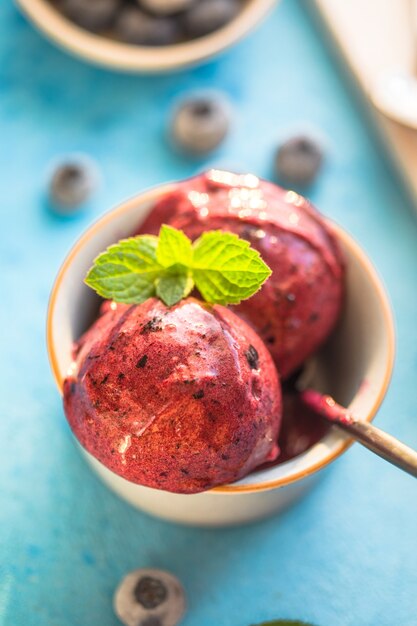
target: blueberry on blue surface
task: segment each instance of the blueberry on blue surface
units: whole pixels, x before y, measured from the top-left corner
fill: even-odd
[[[145,609],[153,609],[157,607],[165,601],[167,597],[167,590],[165,584],[158,578],[150,576],[142,576],[138,581],[134,589],[134,594],[136,601],[140,603]]]
[[[116,591],[114,598],[114,608],[117,616],[127,626],[176,626],[185,613],[185,594],[182,586],[176,577],[165,571],[154,569],[138,569],[128,574],[122,581]]]
[[[139,6],[157,15],[170,15],[184,10],[191,6],[191,4],[196,0],[137,0]]]
[[[63,13],[70,19],[81,27],[94,32],[98,32],[107,28],[111,25],[121,5],[121,0],[62,0],[59,5]]]
[[[59,213],[70,213],[89,200],[90,197],[95,190],[98,184],[98,171],[94,162],[87,157],[74,156],[68,158],[56,165],[52,173],[49,183],[49,200],[52,207]]]
[[[183,101],[174,112],[171,122],[171,133],[173,141],[181,150],[191,154],[202,155],[210,152],[220,145],[229,131],[231,120],[230,106],[223,97],[215,95],[195,96]]]
[[[322,165],[323,159],[323,151],[321,146],[315,138],[305,134],[291,137],[281,144],[276,152],[275,163],[275,171],[277,178],[285,184],[291,186],[304,187],[312,183],[316,177]]]
[[[168,17],[155,17],[147,14],[133,6],[127,6],[120,12],[115,24],[115,34],[121,40],[127,43],[146,46],[161,46],[171,44],[178,40],[180,34],[178,20]]]
[[[203,0],[192,5],[190,9],[184,13],[184,25],[186,34],[191,38],[195,38],[203,36],[215,31],[224,26],[234,18],[239,12],[241,8],[241,2],[238,0]]]

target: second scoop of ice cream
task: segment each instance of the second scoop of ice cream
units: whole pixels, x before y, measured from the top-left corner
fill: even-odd
[[[77,347],[75,375],[66,379],[64,386],[64,407],[70,425],[81,444],[108,468],[132,482],[173,492],[193,493],[239,479],[262,463],[278,456],[276,443],[281,421],[281,393],[276,369],[263,342],[247,324],[225,307],[207,305],[190,298],[170,308],[153,298],[140,305],[103,304],[102,314],[81,339]]]
[[[344,267],[338,244],[331,227],[306,199],[291,191],[287,191],[271,183],[263,181],[252,175],[240,175],[213,170],[176,185],[173,191],[159,201],[141,226],[139,232],[157,234],[162,223],[166,223],[183,230],[191,239],[197,239],[204,231],[216,229],[230,231],[249,241],[272,270],[272,275],[259,292],[236,307],[235,311],[255,328],[268,347],[283,377],[290,375],[319,347],[332,331],[341,311],[344,286]]]

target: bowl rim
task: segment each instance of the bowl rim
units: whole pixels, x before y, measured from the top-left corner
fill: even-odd
[[[78,26],[60,13],[49,0],[16,0],[19,6],[32,23],[52,41],[60,47],[75,55],[96,65],[128,72],[164,72],[198,64],[223,51],[237,42],[253,29],[267,14],[279,0],[249,0],[236,17],[223,27],[212,33],[196,39],[167,46],[142,46],[120,42],[104,36],[92,33]]]
[[[119,216],[133,209],[140,203],[151,203],[161,196],[175,189],[176,182],[157,185],[135,195],[115,206],[87,227],[71,248],[61,265],[56,276],[49,298],[46,323],[46,339],[48,358],[55,382],[62,396],[63,381],[57,359],[52,329],[57,296],[63,280],[69,268],[83,246],[104,226]],[[337,235],[361,263],[371,280],[378,296],[382,311],[387,339],[388,351],[382,383],[377,393],[371,408],[364,418],[368,422],[372,421],[386,394],[390,381],[394,364],[395,350],[395,335],[393,315],[388,297],[379,275],[371,262],[359,244],[343,229],[328,219]],[[308,477],[322,469],[342,455],[355,441],[342,433],[337,433],[337,443],[320,460],[313,462],[306,468],[299,470],[294,470],[286,476],[271,480],[264,480],[258,483],[243,484],[235,483],[219,486],[212,489],[206,493],[230,495],[273,490],[283,487]],[[298,459],[320,446],[322,440],[297,457]],[[282,468],[293,462],[293,458],[279,465]]]

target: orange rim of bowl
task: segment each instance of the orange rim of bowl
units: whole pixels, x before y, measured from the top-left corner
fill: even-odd
[[[47,0],[17,0],[22,10],[36,27],[59,46],[80,57],[102,66],[133,72],[154,72],[172,70],[201,62],[228,48],[249,33],[269,12],[278,0],[248,0],[246,5],[231,22],[213,33],[197,39],[162,47],[151,47],[128,44],[97,35],[79,27],[64,16]]]
[[[150,202],[170,191],[175,185],[172,183],[155,187],[131,198],[109,211],[90,226],[76,242],[65,259],[59,270],[51,291],[48,307],[46,330],[47,350],[54,379],[62,396],[63,380],[59,367],[53,340],[52,327],[57,295],[64,277],[72,262],[80,250],[102,226],[112,221],[115,217],[130,211],[140,203]],[[393,368],[395,352],[395,335],[393,318],[389,301],[381,280],[375,268],[363,250],[346,231],[329,220],[336,235],[360,262],[370,277],[378,296],[383,314],[388,344],[388,353],[383,381],[374,402],[365,419],[371,422],[383,400],[388,388]],[[281,478],[248,485],[231,484],[213,488],[208,492],[225,495],[265,491],[280,488],[303,479],[321,470],[345,452],[352,444],[354,440],[341,435],[341,440],[336,449],[326,454],[324,458],[304,469]],[[286,467],[284,462],[280,467]]]

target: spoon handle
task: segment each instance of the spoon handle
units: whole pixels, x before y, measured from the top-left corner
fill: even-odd
[[[323,395],[313,390],[308,389],[300,393],[304,403],[332,423],[348,433],[354,438],[377,455],[408,473],[417,478],[417,452],[394,437],[371,424],[356,417],[344,408],[339,405],[329,396]]]

